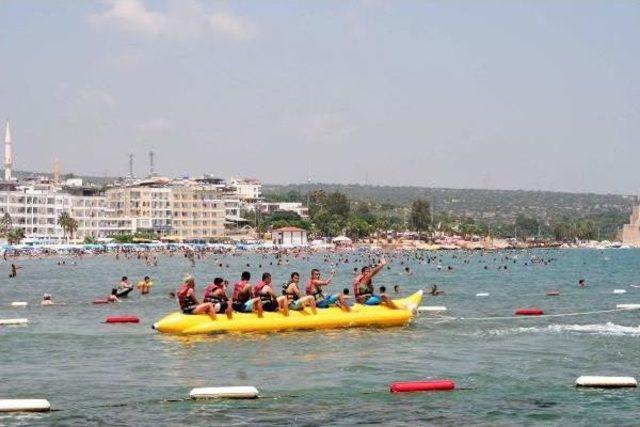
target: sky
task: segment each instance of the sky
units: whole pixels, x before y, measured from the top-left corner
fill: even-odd
[[[45,2],[24,0],[0,0],[0,116],[11,121],[16,170],[53,171],[55,157],[60,159],[63,173],[121,176],[128,172],[128,153],[134,153],[136,174],[148,172],[148,151],[155,151],[156,171],[167,176],[250,176],[268,183],[322,182],[469,188],[514,189],[640,194],[640,1],[481,1],[391,1],[366,0],[266,1],[130,0]]]

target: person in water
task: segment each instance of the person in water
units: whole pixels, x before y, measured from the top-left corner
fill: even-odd
[[[585,279],[579,279],[578,283],[579,287],[583,288],[586,287],[586,283]]]
[[[327,308],[333,305],[335,305],[346,311],[351,311],[347,303],[344,295],[331,295],[325,296],[322,288],[330,284],[336,272],[332,271],[326,280],[322,280],[319,269],[311,269],[311,277],[306,286],[306,294],[313,296],[316,302],[316,306],[319,308]]]
[[[238,312],[245,313],[257,312],[258,317],[262,317],[263,313],[262,304],[260,298],[253,297],[252,292],[252,287],[249,282],[251,275],[248,271],[244,271],[241,275],[241,280],[234,285],[232,296],[232,309]]]
[[[118,286],[118,290],[123,290],[130,289],[133,287],[130,280],[129,280],[127,276],[123,276]]]
[[[216,320],[215,308],[212,303],[199,303],[195,295],[195,279],[191,276],[187,276],[177,292],[178,301],[180,308],[184,314],[208,314],[212,320]]]
[[[298,311],[304,309],[304,307],[310,307],[313,314],[316,314],[316,301],[313,295],[309,295],[303,296],[298,286],[300,279],[299,273],[293,272],[291,275],[291,280],[283,285],[283,295],[287,297],[288,305],[289,309]]]
[[[107,297],[108,302],[120,302],[120,300],[117,296],[118,289],[117,288],[113,288],[111,294],[108,298]]]
[[[393,309],[398,308],[389,297],[385,295],[374,295],[374,289],[372,279],[383,269],[386,264],[386,260],[382,259],[378,265],[372,268],[368,266],[363,267],[361,270],[361,274],[356,277],[354,281],[354,292],[356,300],[358,303],[366,305],[379,305],[381,304]]]
[[[204,288],[203,302],[208,302],[213,303],[216,313],[225,313],[230,320],[233,316],[233,309],[231,303],[230,303],[226,294],[226,289],[225,282],[221,277],[216,277],[213,282]]]
[[[285,295],[277,296],[273,290],[271,284],[272,280],[271,273],[265,272],[262,276],[262,281],[256,285],[253,291],[253,296],[259,298],[262,304],[263,310],[271,312],[280,311],[286,316],[289,314],[288,299]]]
[[[41,305],[53,305],[54,303],[52,299],[50,294],[46,293],[45,293],[41,302]]]
[[[444,291],[438,290],[437,285],[433,284],[435,285],[432,285],[432,290],[431,288],[430,294],[433,296],[446,295],[446,293]]]
[[[138,282],[137,284],[137,288],[141,293],[142,295],[146,295],[150,293],[150,290],[153,285],[153,283],[150,278],[149,276],[145,276],[143,280]]]

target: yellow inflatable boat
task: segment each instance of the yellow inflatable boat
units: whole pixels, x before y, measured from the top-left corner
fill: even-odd
[[[258,318],[256,314],[250,313],[246,314],[234,312],[233,319],[229,320],[224,314],[219,314],[216,320],[211,320],[208,315],[186,315],[180,312],[176,312],[168,315],[154,324],[153,328],[163,333],[184,334],[197,334],[239,332],[272,332],[286,330],[303,330],[345,328],[373,326],[381,327],[400,326],[406,325],[413,317],[422,299],[423,292],[419,291],[406,298],[394,300],[395,304],[402,309],[390,309],[384,306],[368,306],[357,304],[353,306],[350,312],[345,312],[339,308],[333,307],[325,309],[318,309],[315,315],[307,308],[302,311],[291,311],[288,317],[278,313],[265,312],[263,318]]]

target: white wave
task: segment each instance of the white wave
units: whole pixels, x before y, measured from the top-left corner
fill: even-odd
[[[619,325],[610,322],[603,324],[587,324],[583,325],[573,324],[554,324],[543,327],[524,327],[486,331],[487,334],[500,336],[504,335],[530,333],[561,333],[570,332],[598,335],[621,336],[640,336],[640,326],[635,327]]]

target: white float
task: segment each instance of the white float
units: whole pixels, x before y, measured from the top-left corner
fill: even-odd
[[[476,297],[487,297],[491,294],[487,293],[478,293],[477,292]]]
[[[28,319],[24,318],[16,318],[12,319],[0,319],[0,326],[19,325],[27,324],[28,323]]]
[[[640,309],[640,304],[617,304],[616,307],[617,309],[621,309],[630,310]]]
[[[613,292],[613,294],[625,294],[627,291],[623,289],[614,289]]]
[[[28,305],[28,303],[26,302],[12,302],[11,305],[13,307],[24,307]]]
[[[432,312],[440,312],[447,311],[447,308],[444,306],[421,306],[417,309],[418,313]]]
[[[220,398],[243,399],[258,398],[258,390],[252,386],[230,386],[228,387],[212,387],[196,388],[192,389],[189,395],[193,399],[213,399]]]
[[[576,381],[576,386],[587,387],[613,388],[620,387],[637,387],[637,382],[635,378],[631,377],[603,376],[580,376]]]
[[[50,403],[45,399],[0,399],[0,412],[45,412],[51,409]]]

